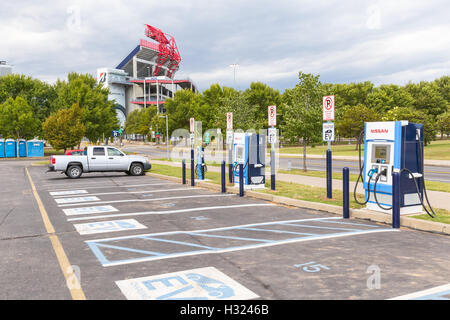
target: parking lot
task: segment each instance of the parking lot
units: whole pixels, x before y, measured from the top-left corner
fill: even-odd
[[[65,266],[60,257],[65,256],[80,280],[82,294],[88,299],[387,299],[413,294],[405,298],[448,298],[450,294],[449,280],[450,262],[449,237],[441,235],[403,229],[394,231],[390,226],[356,219],[345,220],[336,215],[305,209],[288,207],[252,198],[214,192],[149,176],[131,177],[121,173],[87,174],[75,181],[54,173],[45,173],[46,167],[31,166],[26,162],[0,164],[0,175],[6,187],[2,194],[3,207],[0,216],[1,254],[5,261],[0,267],[1,299],[68,299],[72,298],[61,269]],[[440,287],[424,294],[415,292]],[[48,234],[49,226],[54,227],[54,233]],[[38,197],[33,194],[33,184]]]

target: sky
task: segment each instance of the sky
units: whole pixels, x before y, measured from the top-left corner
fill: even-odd
[[[5,60],[13,66],[13,71],[53,83],[58,79],[66,79],[68,72],[90,73],[95,76],[97,68],[106,67],[115,68],[144,37],[144,24],[150,24],[173,36],[176,40],[182,59],[176,78],[190,77],[201,91],[216,83],[245,91],[251,82],[260,81],[282,91],[297,85],[299,71],[320,75],[321,82],[344,83],[371,81],[377,85],[392,83],[402,85],[408,82],[430,81],[450,73],[450,0],[397,0],[393,1],[377,0],[320,0],[274,1],[256,0],[226,1],[204,0],[116,1],[112,0],[84,1],[27,1],[17,0],[2,3],[0,11],[0,60]]]

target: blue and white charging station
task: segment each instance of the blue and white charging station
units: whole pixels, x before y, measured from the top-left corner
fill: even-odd
[[[204,151],[202,146],[198,146],[197,153],[197,164],[198,180],[204,180],[205,178],[205,166],[204,155]]]
[[[388,122],[365,122],[364,139],[364,169],[359,172],[364,172],[363,179],[367,209],[385,212],[392,212],[392,172],[400,172],[400,214],[422,213],[424,188],[423,171],[423,124],[410,123],[406,121],[390,121]]]
[[[244,189],[260,189],[265,188],[265,153],[266,139],[265,135],[253,133],[234,133],[233,146],[233,171],[235,186],[239,187],[239,164],[243,164],[243,169]]]

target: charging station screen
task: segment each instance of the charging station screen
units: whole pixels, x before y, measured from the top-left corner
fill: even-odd
[[[375,156],[377,159],[381,159],[386,160],[387,152],[387,148],[384,146],[376,146],[375,149]]]
[[[239,162],[243,162],[244,156],[244,148],[242,147],[236,147],[236,160]]]

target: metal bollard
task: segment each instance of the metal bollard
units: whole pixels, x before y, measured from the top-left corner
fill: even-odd
[[[195,170],[194,165],[195,167],[194,158],[194,151],[195,150],[191,149],[191,186],[195,186]]]
[[[392,228],[396,228],[396,229],[400,228],[400,173],[396,172],[393,172],[392,175],[393,188],[392,189],[393,193],[392,194]]]
[[[243,168],[243,163],[239,164],[239,195],[241,198],[244,194],[244,185]]]
[[[271,150],[271,184],[271,190],[275,190],[275,151],[273,147]]]
[[[226,181],[225,166],[225,161],[222,161],[221,168],[221,180],[222,190],[221,188],[222,193],[225,193],[226,191],[226,183],[225,179]]]
[[[326,157],[326,173],[327,193],[327,198],[331,199],[332,197],[332,154],[331,150],[327,150]]]
[[[349,168],[344,166],[343,171],[343,218],[347,220],[350,216],[349,207]]]
[[[229,183],[233,183],[233,164],[231,163],[229,163],[228,166],[229,179]]]
[[[186,184],[186,163],[184,158],[182,161],[182,184]]]

